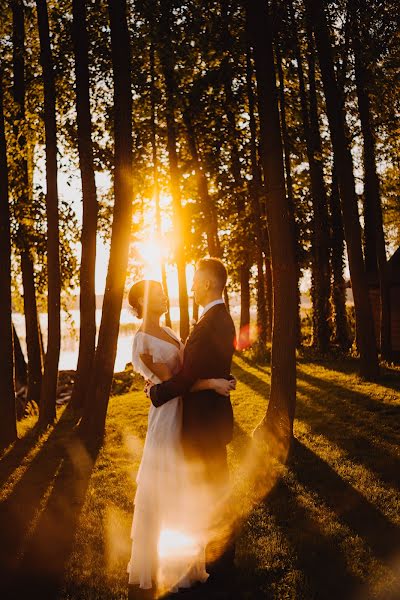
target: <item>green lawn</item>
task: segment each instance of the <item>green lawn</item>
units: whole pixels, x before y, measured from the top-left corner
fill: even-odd
[[[235,435],[229,454],[235,490],[232,502],[240,523],[237,539],[237,580],[235,598],[266,598],[302,600],[326,598],[336,599],[400,598],[400,546],[400,429],[400,371],[387,370],[379,385],[361,382],[355,374],[356,363],[351,361],[330,363],[300,362],[298,368],[298,399],[295,429],[296,442],[288,467],[272,470],[265,460],[267,474],[256,471],[251,433],[265,411],[269,390],[270,368],[253,366],[241,358],[236,358],[233,370],[238,380],[237,390],[232,397],[236,422]],[[146,428],[147,402],[142,391],[111,397],[105,442],[94,465],[74,435],[74,418],[68,411],[60,412],[57,426],[39,441],[30,432],[33,421],[26,419],[21,426],[21,440],[6,452],[0,463],[1,500],[0,523],[3,538],[0,563],[31,589],[46,583],[46,596],[78,600],[127,598],[127,578],[125,570],[130,550],[129,535],[136,474]]]

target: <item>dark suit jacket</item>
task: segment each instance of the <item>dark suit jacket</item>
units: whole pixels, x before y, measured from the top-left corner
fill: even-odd
[[[233,420],[232,406],[229,397],[218,395],[214,390],[206,390],[198,392],[188,392],[197,379],[222,378],[229,379],[234,348],[235,330],[233,322],[224,304],[217,304],[207,311],[195,326],[185,346],[182,370],[167,381],[152,387],[150,393],[152,404],[157,407],[178,396],[183,396],[183,429],[182,433],[183,443],[186,451],[212,458],[214,448],[218,453],[218,448],[224,447],[232,440]]]

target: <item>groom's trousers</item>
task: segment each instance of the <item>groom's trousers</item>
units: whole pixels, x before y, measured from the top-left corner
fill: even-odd
[[[204,461],[204,472],[206,483],[210,491],[212,505],[214,509],[211,519],[211,538],[206,548],[206,570],[212,577],[225,576],[234,568],[235,548],[233,525],[235,521],[232,514],[230,480],[227,459],[226,445],[214,446],[210,444],[203,455]]]

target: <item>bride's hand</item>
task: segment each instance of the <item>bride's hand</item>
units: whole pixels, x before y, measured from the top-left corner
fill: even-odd
[[[232,390],[236,389],[236,380],[234,379],[229,380],[223,379],[214,379],[213,382],[213,389],[219,394],[225,396],[229,396]]]

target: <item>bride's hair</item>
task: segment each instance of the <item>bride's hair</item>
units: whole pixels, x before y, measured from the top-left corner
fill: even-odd
[[[159,288],[161,283],[153,280],[142,280],[134,284],[133,284],[129,291],[128,296],[128,301],[133,310],[138,318],[143,318],[143,305],[139,301],[142,297],[146,303],[145,297],[148,296],[150,289]]]

